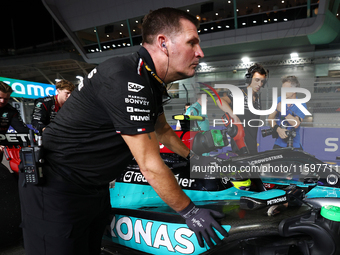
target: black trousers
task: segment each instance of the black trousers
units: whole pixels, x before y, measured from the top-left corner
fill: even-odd
[[[45,176],[45,183],[42,185],[24,184],[24,177],[22,172],[19,177],[19,191],[21,204],[22,218],[21,226],[23,230],[24,246],[26,255],[100,255],[101,241],[106,225],[109,225],[110,202],[108,185],[97,187],[88,187],[80,186],[61,180],[57,180],[47,172],[49,169],[44,168]]]

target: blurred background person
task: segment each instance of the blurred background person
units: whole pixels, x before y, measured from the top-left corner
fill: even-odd
[[[48,124],[54,119],[57,113],[69,97],[74,89],[75,89],[75,85],[71,82],[63,79],[56,83],[56,87],[58,94],[54,96],[50,96],[43,98],[36,99],[34,109],[32,115],[32,119],[31,123],[34,128],[38,131],[43,131]]]
[[[268,73],[261,64],[256,63],[249,68],[245,76],[247,85],[240,87],[244,96],[244,115],[235,115],[232,110],[233,102],[234,98],[230,90],[228,91],[226,96],[222,97],[221,98],[222,105],[218,99],[217,103],[220,109],[225,112],[229,113],[235,124],[236,123],[245,123],[244,128],[245,135],[244,139],[248,149],[251,154],[257,153],[257,137],[258,127],[249,126],[247,121],[255,119],[260,119],[260,116],[253,113],[249,110],[248,101],[248,88],[252,88],[252,104],[256,110],[260,110],[261,106],[259,94],[261,88],[265,86],[266,80]],[[231,140],[231,145],[233,152],[238,153],[238,148],[232,138]]]
[[[196,102],[194,103],[186,110],[185,115],[200,116],[204,117],[206,119],[203,121],[195,121],[194,128],[197,128],[202,131],[206,131],[210,130],[209,120],[207,114],[205,113],[204,115],[202,112],[202,103],[205,103],[207,106],[208,99],[206,99],[206,102],[202,102],[202,95],[205,93],[198,93],[196,96]],[[196,125],[197,123],[197,127]]]
[[[191,104],[190,102],[189,102],[185,104],[184,109],[183,115],[184,113],[185,115],[185,113]],[[181,125],[179,119],[176,124],[176,130],[181,130]]]
[[[0,134],[6,134],[10,126],[18,133],[24,134],[28,134],[29,133],[29,129],[25,123],[23,121],[18,110],[14,108],[11,104],[8,103],[13,90],[9,85],[1,81],[0,82]],[[4,149],[4,146],[0,145],[0,150],[1,154],[0,157],[2,160],[2,153]]]
[[[287,147],[287,141],[289,132],[292,135],[291,131],[295,131],[295,136],[293,139],[293,147],[302,149],[300,133],[300,125],[306,115],[294,104],[286,104],[286,115],[281,114],[281,97],[278,97],[278,102],[276,110],[268,116],[269,125],[275,130],[278,136],[275,141],[273,148],[278,148]],[[285,76],[281,78],[282,83],[282,87],[287,88],[300,87],[300,84],[296,76]],[[287,99],[296,99],[298,93],[290,92],[285,95]],[[301,104],[307,109],[306,103]],[[284,121],[284,126],[280,124]]]

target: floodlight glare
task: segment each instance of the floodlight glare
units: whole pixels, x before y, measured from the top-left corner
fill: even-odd
[[[243,63],[249,63],[250,61],[249,57],[244,57],[241,59]]]
[[[299,57],[298,53],[294,52],[290,54],[290,55],[292,59],[297,58]]]

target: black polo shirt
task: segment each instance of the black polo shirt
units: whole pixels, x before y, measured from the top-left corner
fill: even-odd
[[[8,130],[11,125],[18,133],[22,133],[27,134],[29,133],[29,129],[25,123],[23,121],[17,109],[15,109],[12,105],[8,104],[7,103],[4,107],[0,108],[0,133],[3,134],[7,133]]]
[[[142,47],[138,52],[128,56],[112,58],[100,64],[89,74],[72,94],[43,133],[43,144],[46,150],[45,159],[55,173],[59,174],[69,181],[82,185],[103,185],[116,178],[132,158],[132,154],[120,134],[133,135],[152,132],[158,116],[163,113],[162,98],[164,87],[145,68],[144,61],[154,71],[154,64],[147,50]]]

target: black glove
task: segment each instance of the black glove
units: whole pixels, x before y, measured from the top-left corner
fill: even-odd
[[[183,210],[178,212],[186,221],[186,223],[190,229],[194,232],[197,238],[200,247],[204,247],[203,239],[205,240],[209,247],[215,246],[211,240],[212,238],[216,244],[221,244],[222,240],[218,237],[213,227],[218,231],[225,237],[228,237],[228,232],[213,218],[220,218],[224,217],[224,214],[219,212],[208,209],[201,208],[197,208],[193,202],[189,202],[191,203]]]

